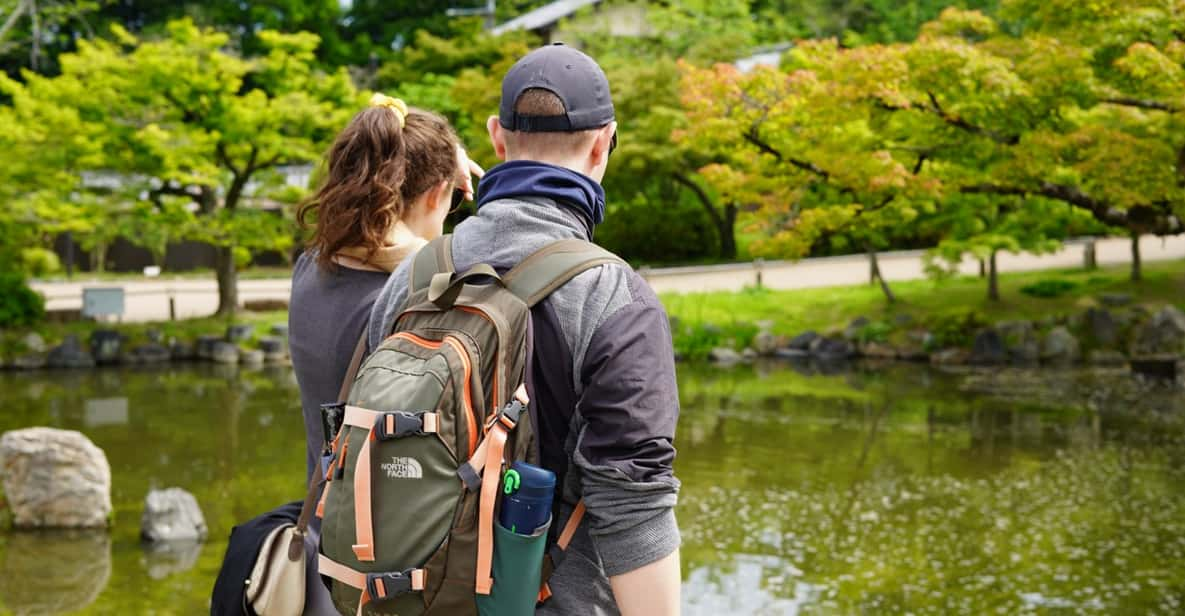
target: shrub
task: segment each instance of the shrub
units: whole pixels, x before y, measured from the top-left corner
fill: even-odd
[[[63,267],[57,254],[52,251],[38,247],[22,249],[20,253],[21,270],[34,277],[42,277],[58,273]]]
[[[0,277],[0,328],[19,327],[25,327],[33,325],[41,321],[45,314],[43,297],[30,288],[21,275],[13,273],[2,273]]]
[[[1045,279],[1029,285],[1024,286],[1020,289],[1021,293],[1034,297],[1047,298],[1055,298],[1066,294],[1078,288],[1078,283],[1066,280],[1058,279]]]
[[[858,342],[866,344],[872,342],[884,343],[888,340],[889,336],[893,331],[893,327],[890,323],[883,321],[873,321],[859,329],[857,336]]]
[[[930,330],[933,337],[932,349],[969,346],[977,332],[987,325],[987,321],[978,313],[974,311],[964,311],[936,317],[930,324]]]

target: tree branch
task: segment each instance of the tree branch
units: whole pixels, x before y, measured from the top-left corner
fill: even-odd
[[[1148,99],[1140,99],[1124,97],[1118,97],[1116,98],[1107,98],[1099,101],[1103,103],[1151,110],[1157,110],[1172,113],[1182,112],[1182,108],[1171,104],[1160,101]]]
[[[945,122],[950,125],[964,130],[973,134],[987,137],[992,140],[1005,145],[1014,145],[1018,144],[1020,140],[1019,136],[1013,135],[1003,135],[994,131],[972,124],[961,118],[947,113],[941,106],[933,92],[926,92],[931,104],[931,110],[935,113]]]
[[[1064,202],[1088,211],[1099,221],[1109,225],[1138,230],[1159,235],[1169,235],[1179,233],[1184,229],[1182,222],[1176,215],[1165,212],[1164,208],[1155,204],[1135,206],[1124,210],[1092,197],[1077,187],[1047,182],[1042,182],[1038,187],[1032,188],[990,184],[981,184],[962,187],[961,192],[968,194],[990,194],[1012,196],[1039,196]]]
[[[226,150],[224,142],[220,142],[216,144],[216,156],[220,164],[221,164],[228,168],[236,178],[244,174],[231,160]]]
[[[714,224],[718,228],[722,225],[723,221],[719,213],[716,209],[711,199],[701,186],[700,186],[689,177],[679,172],[675,172],[670,175],[674,181],[687,187],[694,193],[705,209]]]
[[[26,0],[20,0],[2,26],[0,26],[0,39],[3,39],[14,26],[21,15],[25,12],[27,4]]]
[[[825,180],[830,179],[830,173],[811,162],[784,156],[782,153],[760,138],[756,127],[752,127],[751,130],[743,135],[744,139],[762,151],[773,156],[779,161],[786,162],[799,169],[817,175]]]

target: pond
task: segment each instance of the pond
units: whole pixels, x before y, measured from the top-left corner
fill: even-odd
[[[683,483],[678,513],[683,535],[684,614],[1181,613],[1185,608],[1185,399],[1179,386],[1140,383],[1120,373],[995,371],[946,374],[917,366],[856,366],[837,370],[779,364],[727,369],[681,365],[677,472]],[[81,430],[106,452],[113,470],[114,529],[108,534],[0,532],[0,613],[207,614],[209,593],[232,525],[302,495],[303,443],[297,388],[288,368],[251,370],[197,365],[159,369],[115,369],[73,373],[0,373],[4,404],[0,431],[40,424]],[[181,486],[198,496],[211,530],[211,540],[191,553],[149,553],[139,545],[138,530],[144,496],[151,487]]]

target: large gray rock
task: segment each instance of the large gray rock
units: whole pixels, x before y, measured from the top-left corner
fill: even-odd
[[[1008,359],[1008,353],[1002,336],[996,330],[988,328],[981,331],[975,337],[969,361],[973,364],[980,365],[997,365],[1005,363]]]
[[[285,345],[282,339],[272,336],[259,338],[258,345],[259,349],[266,354],[283,353],[285,349]]]
[[[1111,294],[1104,294],[1099,297],[1100,303],[1111,308],[1126,306],[1132,303],[1132,297],[1130,294],[1115,293]]]
[[[813,331],[807,331],[791,339],[786,348],[801,351],[809,351],[811,346],[816,340],[820,338],[819,334]]]
[[[38,354],[46,352],[47,348],[48,348],[43,338],[37,332],[30,332],[23,337],[21,341],[26,351]]]
[[[42,354],[27,354],[18,356],[12,358],[8,364],[11,368],[19,370],[35,370],[45,368],[48,364],[47,357]]]
[[[1035,328],[1032,322],[1023,320],[998,323],[994,328],[1001,336],[1009,359],[1013,364],[1026,365],[1035,363],[1039,360],[1040,352],[1040,344],[1035,332]]]
[[[195,342],[195,348],[196,356],[201,359],[213,360],[214,349],[218,344],[224,342],[220,337],[212,335],[199,335]]]
[[[123,341],[123,336],[119,332],[112,330],[97,329],[92,332],[89,340],[91,353],[97,363],[104,364],[117,363],[120,359]]]
[[[859,350],[861,355],[868,358],[879,359],[895,359],[899,357],[899,352],[894,348],[887,344],[873,341],[861,345]]]
[[[851,343],[844,339],[820,337],[815,339],[811,344],[809,349],[811,356],[824,360],[833,360],[846,359],[851,357],[855,354],[855,350]]]
[[[1170,304],[1154,314],[1143,324],[1136,329],[1131,350],[1132,357],[1140,357],[1158,355],[1180,355],[1185,352],[1185,313]]]
[[[1126,365],[1128,361],[1125,355],[1119,351],[1104,349],[1097,349],[1089,352],[1087,356],[1087,362],[1092,365],[1099,366],[1119,366]]]
[[[709,355],[709,359],[714,363],[725,365],[729,365],[739,363],[742,359],[741,355],[733,349],[723,347],[713,348]]]
[[[1105,347],[1111,347],[1119,342],[1120,334],[1119,325],[1111,312],[1103,308],[1090,308],[1084,315],[1085,326],[1087,332],[1096,344]]]
[[[112,571],[111,538],[107,530],[59,530],[51,531],[9,533],[3,538],[7,545],[0,552],[0,614],[35,615],[90,613],[88,609],[107,586]]]
[[[759,356],[772,356],[776,351],[779,345],[779,338],[771,332],[762,330],[754,338],[752,348]]]
[[[34,427],[5,433],[0,439],[0,470],[7,502],[12,511],[14,526],[21,528],[99,528],[107,526],[112,507],[110,495],[111,479],[110,467],[104,453],[81,433],[44,427]]]
[[[210,352],[209,359],[216,363],[225,364],[235,364],[239,362],[239,350],[237,346],[228,342],[219,341],[214,344]]]
[[[1079,341],[1064,327],[1059,326],[1050,331],[1043,342],[1041,356],[1042,360],[1054,364],[1066,364],[1076,362],[1081,356],[1081,347]]]
[[[239,349],[239,353],[238,360],[240,364],[247,366],[255,367],[262,366],[265,362],[265,355],[263,351],[256,349]]]
[[[966,365],[969,361],[970,357],[970,353],[964,349],[956,348],[943,349],[931,354],[929,358],[932,365],[941,366],[957,366]]]
[[[88,353],[83,350],[76,335],[71,334],[66,337],[61,344],[50,351],[47,357],[47,365],[51,368],[89,368],[95,365],[94,358]]]
[[[174,487],[163,490],[152,490],[147,495],[141,522],[141,538],[145,541],[152,543],[170,541],[205,541],[208,531],[203,515],[195,497],[183,489]]]
[[[254,325],[248,324],[232,324],[227,327],[226,336],[226,341],[234,343],[245,341],[252,337],[255,329]]]
[[[780,348],[775,353],[775,357],[780,359],[797,360],[807,360],[810,356],[809,351],[801,349],[787,348]]]
[[[183,341],[177,340],[172,340],[169,346],[170,358],[173,361],[188,361],[196,358],[197,354],[194,346]]]
[[[168,362],[171,358],[171,353],[169,348],[157,343],[147,343],[134,348],[123,358],[127,363],[140,364],[156,364]]]

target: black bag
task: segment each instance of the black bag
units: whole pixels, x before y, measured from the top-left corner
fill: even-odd
[[[265,540],[277,527],[296,525],[301,511],[302,501],[296,501],[281,506],[233,528],[230,535],[222,566],[215,582],[211,598],[211,616],[257,616],[246,600],[247,582],[250,578]]]

